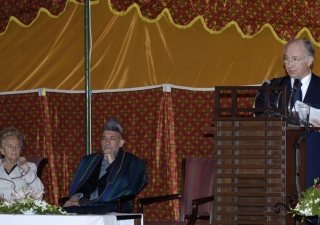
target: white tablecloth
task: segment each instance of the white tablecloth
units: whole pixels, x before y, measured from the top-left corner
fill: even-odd
[[[20,215],[4,214],[0,214],[0,224],[16,225],[75,225],[134,225],[134,219],[117,220],[117,215],[126,215],[130,216],[130,214],[118,214],[96,215]],[[143,224],[143,218],[141,215],[141,224]]]

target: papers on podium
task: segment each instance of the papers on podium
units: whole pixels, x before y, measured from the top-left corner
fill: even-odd
[[[313,108],[311,104],[310,110],[309,121],[311,121],[315,118],[320,119],[320,109]],[[300,101],[296,101],[294,107],[293,106],[292,111],[296,111],[297,113],[298,109],[298,104],[302,104],[300,103],[304,104],[304,103]]]

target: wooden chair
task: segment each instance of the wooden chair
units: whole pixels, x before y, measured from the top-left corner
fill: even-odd
[[[36,164],[37,168],[37,175],[41,181],[41,179],[42,173],[45,165],[48,163],[48,159],[46,158],[37,157],[33,157],[31,158],[27,158],[28,163],[29,162],[32,162]]]
[[[138,208],[138,213],[143,213],[143,206],[160,202],[176,199],[180,199],[181,211],[180,221],[170,222],[157,221],[155,222],[145,222],[145,225],[163,225],[186,224],[190,225],[199,224],[209,224],[197,222],[197,220],[210,220],[211,224],[212,210],[214,197],[213,193],[214,191],[213,187],[214,181],[214,162],[213,158],[188,158],[183,160],[182,169],[182,176],[181,193],[169,195],[145,198],[141,198],[137,200]]]

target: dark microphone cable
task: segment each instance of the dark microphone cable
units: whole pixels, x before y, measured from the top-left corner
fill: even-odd
[[[296,140],[293,146],[295,150],[295,181],[296,187],[298,194],[297,198],[301,198],[301,188],[299,180],[300,160],[300,144],[302,140],[308,136],[311,131],[309,125],[309,121],[304,121],[299,117],[295,117],[288,115],[283,115],[279,113],[277,113],[271,110],[267,110],[263,113],[268,113],[273,115],[282,117],[294,124],[302,124],[305,128],[304,132],[302,134],[298,140]]]
[[[261,95],[263,91],[259,90],[261,91],[258,91],[254,98],[253,104],[253,108],[255,108],[257,100],[264,102],[265,102],[265,95],[263,99],[261,96]],[[274,84],[276,83],[277,79],[278,78],[273,78],[271,81],[267,80],[264,81],[262,85],[263,86],[275,86]],[[277,104],[273,102],[269,102],[269,107],[272,108],[277,108],[278,106]],[[269,95],[270,93],[269,100],[271,95],[275,96],[273,98],[275,99],[277,95],[277,91],[275,91],[271,90],[271,94],[270,92]]]

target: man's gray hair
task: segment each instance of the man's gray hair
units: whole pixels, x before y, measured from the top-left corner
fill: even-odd
[[[303,38],[296,38],[298,39],[293,39],[291,40],[285,45],[284,52],[286,52],[288,46],[293,43],[298,41],[302,41],[303,44],[306,50],[307,54],[307,55],[312,56],[314,57],[315,53],[314,47],[313,46],[309,39]]]

